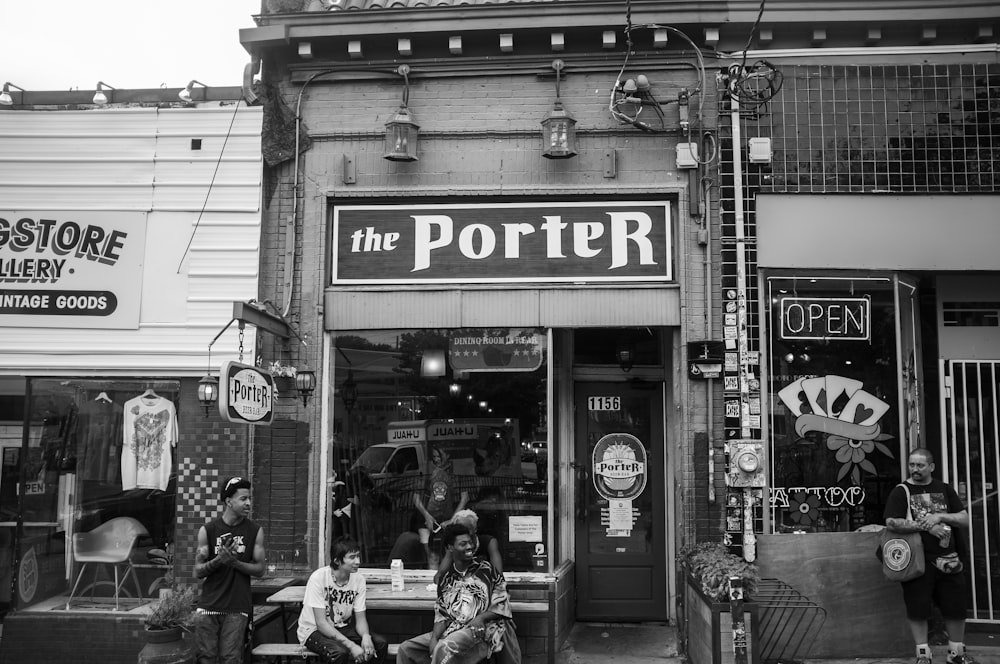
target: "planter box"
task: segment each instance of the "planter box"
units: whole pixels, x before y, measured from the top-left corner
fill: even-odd
[[[735,664],[735,658],[730,607],[729,603],[715,602],[704,595],[696,584],[685,573],[684,594],[684,625],[686,632],[686,654],[690,664]],[[748,664],[759,664],[759,649],[757,639],[759,632],[759,606],[752,601],[744,601],[744,618],[747,630]]]

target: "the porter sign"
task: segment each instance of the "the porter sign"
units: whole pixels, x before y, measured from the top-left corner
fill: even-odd
[[[471,205],[351,206],[336,207],[333,214],[332,282],[337,284],[356,283],[394,283],[599,282],[661,282],[673,280],[669,203],[655,202],[550,203],[546,202]]]
[[[222,381],[218,403],[220,414],[229,421],[260,425],[270,425],[273,417],[274,382],[271,374],[257,367],[228,361],[221,370]]]
[[[870,322],[871,304],[869,298],[814,298],[786,297],[780,299],[780,338],[791,340],[836,340],[868,340],[870,336]]]

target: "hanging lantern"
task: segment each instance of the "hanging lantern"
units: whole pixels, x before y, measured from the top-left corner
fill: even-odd
[[[219,395],[219,384],[217,379],[210,375],[206,375],[198,382],[198,399],[204,410],[206,419],[210,411],[217,402]]]
[[[314,371],[307,369],[302,369],[296,372],[295,380],[296,388],[303,401],[303,406],[307,406],[308,399],[312,394],[316,386],[316,379]]]
[[[564,64],[562,60],[557,59],[551,64],[556,73],[556,97],[553,108],[541,123],[543,128],[543,140],[542,153],[544,157],[551,159],[559,159],[570,158],[577,155],[575,128],[576,121],[570,113],[564,109],[560,97],[560,74]]]
[[[408,107],[408,99],[409,91],[408,74],[410,70],[409,65],[400,65],[396,71],[404,77],[404,87],[402,104],[394,116],[385,126],[385,135],[384,158],[393,161],[407,162],[418,161],[417,148],[419,127],[413,120]]]
[[[553,109],[542,122],[543,130],[543,156],[550,159],[562,159],[577,156],[575,129],[576,120],[563,108],[561,103],[557,100]]]

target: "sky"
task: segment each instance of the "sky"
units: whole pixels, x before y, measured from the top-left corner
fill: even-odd
[[[193,78],[209,87],[240,86],[244,67],[251,59],[239,41],[239,29],[254,27],[253,15],[260,13],[261,0],[95,0],[63,2],[49,2],[45,0],[0,0],[0,84],[8,81],[27,90],[95,89],[98,80],[120,89],[183,87]]]

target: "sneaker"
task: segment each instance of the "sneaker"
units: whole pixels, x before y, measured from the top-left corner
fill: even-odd
[[[967,653],[962,654],[953,656],[949,655],[947,659],[947,664],[978,664],[978,662],[971,656]]]

